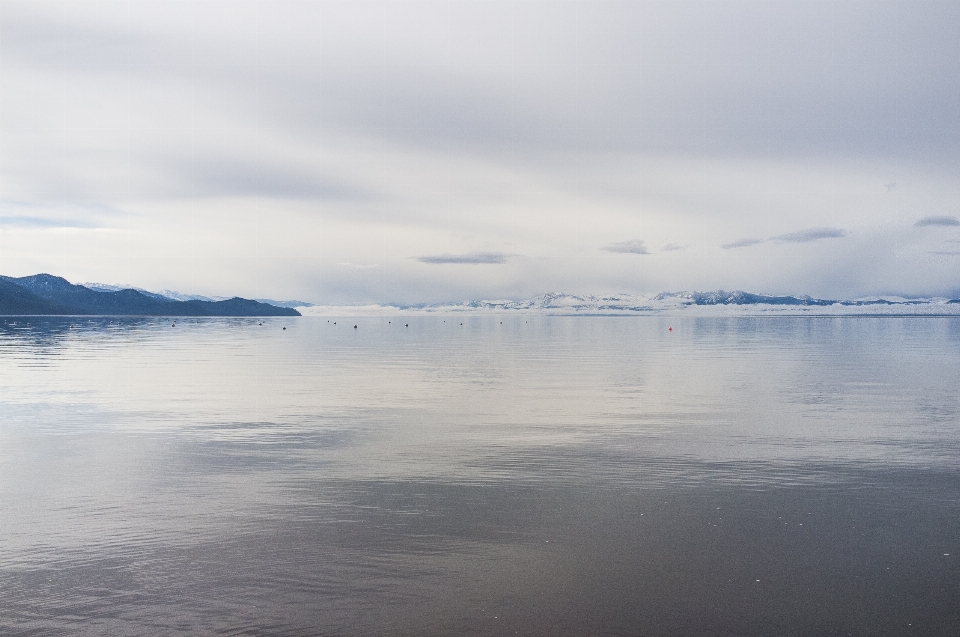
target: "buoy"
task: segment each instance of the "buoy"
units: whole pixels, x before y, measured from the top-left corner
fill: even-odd
[[[406,324],[405,323],[405,327],[408,327],[410,325]]]
[[[281,328],[285,331],[286,329],[286,327]]]
[[[357,325],[354,325],[354,329],[357,329]]]
[[[671,331],[672,333],[672,326],[670,327],[668,327],[668,331]]]

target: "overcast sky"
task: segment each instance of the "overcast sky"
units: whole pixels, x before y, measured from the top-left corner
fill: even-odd
[[[281,297],[325,303],[414,302],[526,297],[553,291],[594,294],[726,289],[850,298],[879,294],[960,296],[960,3],[954,2],[325,2],[31,2],[0,2],[0,273],[17,276],[47,271],[70,279],[208,294]]]

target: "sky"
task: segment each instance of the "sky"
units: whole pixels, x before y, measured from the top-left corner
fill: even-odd
[[[14,277],[48,271],[68,279],[212,295],[300,299],[325,304],[406,303],[528,298],[547,292],[602,295],[721,289],[842,299],[879,295],[960,297],[960,2],[596,2],[239,2],[0,2],[0,273]]]

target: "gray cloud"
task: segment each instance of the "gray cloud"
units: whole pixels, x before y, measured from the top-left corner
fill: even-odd
[[[821,228],[812,228],[790,233],[775,236],[768,239],[750,238],[743,239],[720,245],[724,249],[732,249],[752,246],[769,241],[803,243],[832,238],[841,238],[847,236],[847,231],[839,228],[819,227]]]
[[[750,246],[765,242],[765,239],[751,238],[746,238],[740,240],[725,244],[721,246],[724,249],[730,249]]]
[[[661,250],[665,252],[678,251],[685,249],[688,246],[672,243],[668,243],[663,246]]]
[[[645,255],[650,253],[643,240],[630,240],[608,245],[602,248],[604,251],[618,253],[623,253]]]
[[[916,227],[935,226],[960,226],[960,220],[952,216],[928,216],[920,219],[914,224]]]
[[[423,263],[434,264],[502,264],[507,262],[508,255],[502,253],[492,252],[485,253],[475,253],[455,255],[449,254],[417,257],[417,260]]]
[[[847,235],[846,230],[836,228],[823,227],[819,228],[812,228],[799,231],[776,236],[771,238],[772,241],[803,243],[832,238],[841,238]]]
[[[229,108],[302,131],[353,130],[430,145],[470,147],[499,152],[506,147],[545,150],[616,149],[638,151],[752,153],[763,155],[862,154],[906,156],[912,151],[956,155],[960,132],[955,86],[960,67],[954,24],[960,23],[960,7],[952,3],[784,3],[624,3],[600,9],[587,3],[513,4],[506,21],[501,4],[467,3],[441,13],[427,5],[400,2],[366,7],[348,3],[291,3],[276,11],[252,2],[223,19],[225,10],[214,2],[183,15],[171,10],[134,11],[126,21],[112,20],[93,9],[70,14],[26,7],[8,8],[1,26],[4,58],[57,71],[175,80],[227,96],[256,94],[254,99],[233,100]],[[250,59],[244,33],[257,32],[257,60]],[[437,51],[443,51],[447,64],[436,64]]]

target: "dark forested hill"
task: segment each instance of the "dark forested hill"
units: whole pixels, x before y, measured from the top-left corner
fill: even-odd
[[[44,299],[11,281],[6,277],[0,277],[0,315],[18,314],[25,315],[42,315],[70,314],[68,309]]]
[[[277,307],[269,304],[238,298],[221,301],[179,301],[163,299],[131,289],[115,291],[100,291],[73,284],[62,278],[47,274],[40,274],[19,278],[0,276],[0,315],[104,315],[151,316],[300,316],[296,309]]]

